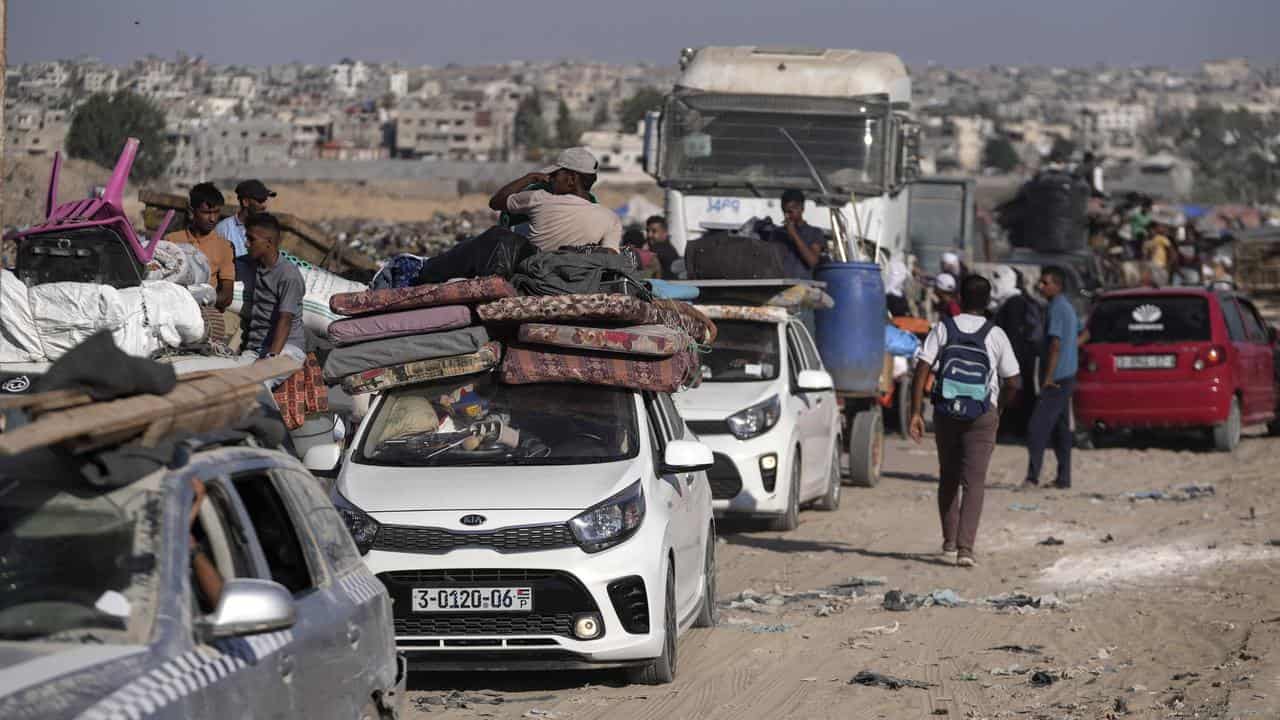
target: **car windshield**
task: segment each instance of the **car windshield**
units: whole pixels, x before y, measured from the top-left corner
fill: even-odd
[[[161,501],[159,487],[144,480],[122,488],[104,489],[84,482],[74,468],[65,467],[51,456],[32,457],[36,452],[13,459],[13,465],[0,465],[0,602],[0,640],[111,643],[138,643],[149,637],[158,585],[157,558]]]
[[[504,385],[493,381],[492,373],[391,390],[368,420],[369,430],[359,452],[359,460],[369,464],[404,466],[447,466],[558,465],[609,462],[635,457],[639,443],[633,392],[627,390],[585,385]]]
[[[699,94],[671,97],[664,115],[663,177],[676,184],[733,187],[777,188],[782,187],[813,188],[812,176],[801,155],[779,129],[786,129],[833,191],[847,193],[857,189],[879,189],[883,181],[884,121],[876,116],[848,112],[848,108],[832,111],[815,107],[813,112],[800,113],[795,109],[814,99],[795,99]]]
[[[702,379],[707,382],[751,382],[777,379],[780,369],[780,356],[777,324],[746,321],[716,320],[717,337],[709,353],[702,355]]]
[[[1103,299],[1095,307],[1089,321],[1089,343],[1138,344],[1209,341],[1211,337],[1209,306],[1206,298],[1193,296],[1129,296]]]

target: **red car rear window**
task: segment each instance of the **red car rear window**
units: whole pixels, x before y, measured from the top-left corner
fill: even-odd
[[[1210,311],[1208,301],[1201,296],[1132,296],[1104,299],[1096,305],[1089,321],[1090,343],[1137,344],[1206,341],[1211,339]]]

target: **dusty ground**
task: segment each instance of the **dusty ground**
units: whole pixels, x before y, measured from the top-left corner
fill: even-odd
[[[719,548],[721,601],[726,605],[748,589],[766,597],[764,609],[725,609],[719,628],[691,631],[680,639],[677,681],[662,687],[625,686],[608,673],[483,674],[416,674],[410,679],[409,717],[606,719],[799,718],[1280,718],[1280,548],[1267,542],[1280,536],[1280,476],[1273,466],[1280,440],[1253,436],[1232,457],[1191,448],[1195,438],[1152,440],[1144,447],[1077,453],[1074,490],[1019,489],[1026,453],[1018,446],[1000,446],[993,461],[976,569],[956,569],[940,557],[934,488],[937,459],[930,446],[889,439],[885,478],[875,490],[848,488],[838,513],[805,512],[799,530],[786,534],[723,527]],[[887,582],[860,597],[800,599],[768,606],[770,593],[823,589],[853,576],[881,576]],[[888,589],[922,594],[949,588],[970,605],[889,612],[881,604]],[[1054,596],[1063,607],[997,611],[985,599],[1007,593]],[[929,683],[929,688],[894,690],[848,684],[863,669]],[[447,708],[432,703],[455,691],[499,703]],[[1039,655],[992,649],[1007,645],[1040,646]],[[1127,494],[1163,490],[1171,499],[1135,499]],[[1033,685],[1036,670],[1050,674],[1052,685]],[[1184,490],[1188,485],[1212,486],[1212,493]],[[1051,536],[1064,542],[1056,547],[1037,544]]]

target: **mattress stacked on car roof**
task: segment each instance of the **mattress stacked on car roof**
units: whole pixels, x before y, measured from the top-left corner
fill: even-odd
[[[350,394],[382,391],[394,387],[485,371],[495,367],[501,355],[501,346],[490,338],[485,328],[474,323],[472,305],[515,296],[515,290],[504,278],[486,277],[459,280],[441,284],[337,294],[330,299],[331,310],[345,318],[329,325],[329,337],[338,347],[329,353],[324,368],[325,381],[340,385]]]
[[[516,341],[509,344],[498,370],[499,381],[510,384],[547,383],[577,383],[662,392],[675,392],[700,383],[698,346],[715,339],[714,323],[686,303],[646,300],[621,294],[592,294],[518,297],[499,300],[479,306],[476,313],[485,322],[495,326],[515,327]]]
[[[448,283],[334,295],[330,309],[346,317],[331,324],[328,334],[337,346],[329,355],[324,366],[325,379],[353,394],[383,391],[394,387],[495,370],[498,381],[513,384],[544,383],[579,383],[672,393],[700,382],[698,348],[715,340],[715,323],[688,303],[669,300],[650,300],[614,293],[533,296],[520,296],[504,278],[487,277],[452,281]]]

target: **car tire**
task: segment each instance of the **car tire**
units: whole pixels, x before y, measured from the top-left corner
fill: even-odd
[[[829,472],[828,486],[825,493],[815,504],[816,509],[824,511],[834,511],[838,509],[840,504],[842,484],[840,465],[840,442],[838,437],[834,451]]]
[[[1232,397],[1231,402],[1226,420],[1212,428],[1212,437],[1214,449],[1220,452],[1232,452],[1239,445],[1242,428],[1242,420],[1238,397]]]
[[[676,672],[677,652],[677,627],[675,605],[674,568],[669,565],[666,579],[664,619],[664,637],[662,654],[648,663],[632,671],[631,681],[638,684],[655,685],[667,684],[673,681]]]
[[[1271,421],[1266,424],[1268,435],[1275,436],[1280,435],[1280,416],[1278,416],[1276,420]]]
[[[877,407],[857,413],[852,423],[849,435],[850,485],[862,487],[875,487],[879,482],[883,452],[883,419],[881,410]]]
[[[1095,450],[1099,446],[1100,437],[1096,431],[1088,430],[1077,430],[1074,434],[1074,445],[1076,449],[1087,451]]]
[[[694,627],[707,628],[717,626],[719,618],[719,608],[716,601],[717,584],[716,573],[716,536],[713,524],[709,531],[704,568],[704,577],[703,600],[702,605],[694,622]]]
[[[801,463],[800,453],[797,449],[794,455],[789,482],[789,490],[788,503],[786,512],[770,521],[770,529],[777,531],[787,531],[794,530],[799,524],[799,506]]]
[[[909,439],[909,431],[911,412],[912,379],[910,373],[897,381],[896,393],[897,401],[897,408],[898,430],[902,438]]]

